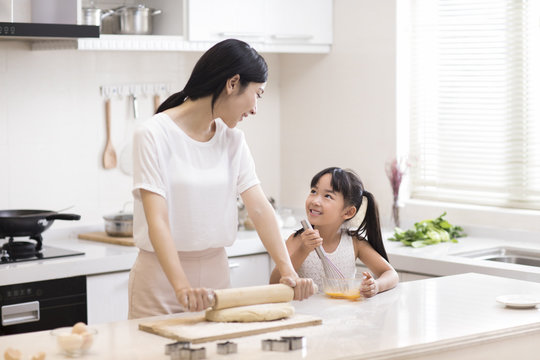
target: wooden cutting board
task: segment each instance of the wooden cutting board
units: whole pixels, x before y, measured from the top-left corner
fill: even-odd
[[[310,315],[296,314],[289,318],[280,320],[260,322],[241,323],[231,322],[230,323],[205,321],[204,314],[189,317],[173,318],[151,322],[147,322],[139,323],[139,329],[148,332],[175,340],[180,341],[188,341],[194,344],[218,340],[223,340],[281,330],[322,324],[322,319],[318,317]]]
[[[135,245],[134,241],[132,237],[113,237],[106,234],[106,232],[92,232],[88,233],[83,233],[78,235],[78,238],[81,239],[109,243],[118,245],[131,246]]]

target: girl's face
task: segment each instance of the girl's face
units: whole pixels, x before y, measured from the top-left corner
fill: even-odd
[[[255,115],[257,111],[257,105],[258,99],[262,97],[266,83],[257,83],[251,82],[243,88],[240,86],[239,77],[236,76],[228,80],[223,97],[223,102],[220,103],[219,116],[229,128],[234,128],[241,121],[250,114]]]
[[[332,174],[324,174],[319,180],[315,187],[312,188],[306,200],[305,206],[308,219],[312,225],[322,226],[327,225],[340,226],[343,222],[351,217],[349,212],[355,207],[351,206],[345,207],[345,202],[342,194],[338,192],[333,191],[331,184]]]

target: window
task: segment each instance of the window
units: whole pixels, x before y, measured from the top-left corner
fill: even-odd
[[[540,0],[410,0],[411,29],[410,44],[410,112],[409,156],[413,165],[410,170],[410,182],[411,198],[525,209],[540,209],[540,120],[538,111],[540,79]]]

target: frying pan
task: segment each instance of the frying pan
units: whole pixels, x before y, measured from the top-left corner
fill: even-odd
[[[60,213],[48,210],[0,210],[0,238],[9,237],[35,236],[39,235],[46,230],[53,224],[54,220],[79,220],[81,216],[76,214]]]

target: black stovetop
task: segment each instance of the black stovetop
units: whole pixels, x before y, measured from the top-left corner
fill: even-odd
[[[8,250],[8,240],[0,244],[0,264],[5,264],[19,262],[32,261],[71,256],[84,255],[83,252],[59,248],[46,245],[39,245],[40,250],[29,251],[31,252],[26,251],[21,254]],[[22,240],[16,239],[12,242],[19,244],[24,243],[28,247],[36,249],[35,242],[28,240]]]

